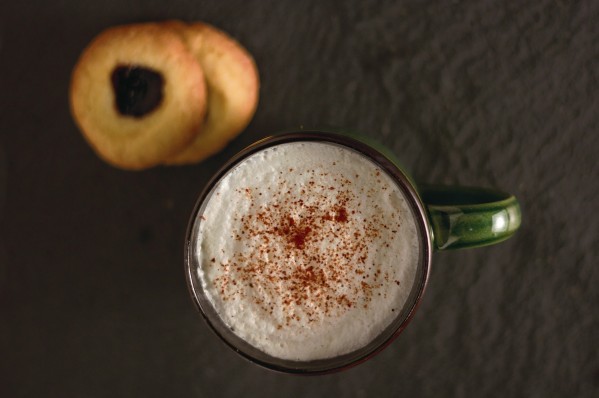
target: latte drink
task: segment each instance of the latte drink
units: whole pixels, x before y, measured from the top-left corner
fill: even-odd
[[[194,222],[195,272],[207,299],[223,322],[233,333],[257,349],[273,357],[293,361],[308,361],[335,357],[355,351],[369,344],[395,321],[406,304],[416,282],[419,264],[420,242],[416,219],[405,194],[394,179],[370,159],[354,150],[337,144],[315,141],[300,141],[279,144],[261,150],[248,156],[232,168],[213,186]]]

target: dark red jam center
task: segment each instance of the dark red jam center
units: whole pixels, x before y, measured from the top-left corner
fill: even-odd
[[[115,95],[115,104],[118,112],[124,115],[139,118],[151,112],[160,105],[163,95],[164,79],[160,73],[149,68],[132,65],[118,65],[113,71],[111,77],[112,84]]]

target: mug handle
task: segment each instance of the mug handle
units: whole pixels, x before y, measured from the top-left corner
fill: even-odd
[[[489,245],[501,242],[514,234],[521,224],[521,213],[520,206],[516,198],[512,195],[498,191],[488,189],[468,187],[456,187],[432,185],[420,186],[419,192],[426,208],[432,226],[434,247],[438,250],[469,248]]]

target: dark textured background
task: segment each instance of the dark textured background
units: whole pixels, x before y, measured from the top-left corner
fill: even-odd
[[[366,1],[338,2],[305,1],[70,1],[6,1],[0,9],[0,397],[208,396],[461,396],[592,397],[599,393],[598,159],[599,155],[599,1],[541,1],[532,2]],[[211,174],[230,156],[258,138],[278,130],[324,124],[350,127],[370,135],[396,151],[418,180],[498,187],[518,195],[523,207],[523,228],[513,239],[495,247],[436,254],[430,284],[419,312],[405,333],[381,355],[352,370],[326,377],[306,378],[271,373],[245,361],[223,345],[201,320],[188,296],[183,273],[182,247],[185,225],[197,195]],[[167,18],[201,19],[221,27],[245,44],[257,60],[262,77],[261,102],[251,126],[222,153],[194,167],[160,168],[136,173],[117,170],[101,162],[84,142],[68,113],[67,90],[71,69],[84,45],[109,25]]]

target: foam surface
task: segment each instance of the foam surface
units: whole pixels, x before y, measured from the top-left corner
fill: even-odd
[[[412,288],[417,268],[419,245],[415,221],[402,192],[388,175],[369,160],[354,151],[332,144],[301,142],[284,144],[264,150],[245,159],[217,184],[202,215],[198,233],[199,275],[208,298],[224,321],[237,335],[264,352],[283,359],[306,360],[329,358],[353,351],[369,343],[388,326],[401,310]]]

